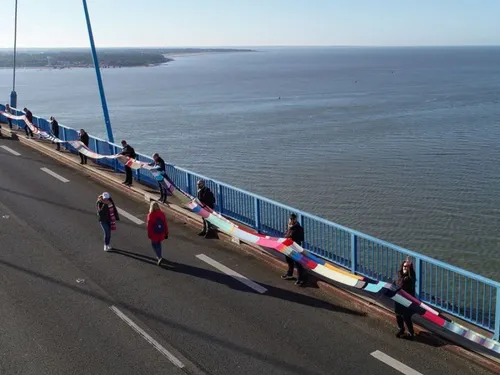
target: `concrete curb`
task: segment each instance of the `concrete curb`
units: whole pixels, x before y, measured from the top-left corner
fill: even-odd
[[[99,182],[110,186],[127,194],[136,200],[142,202],[149,202],[154,199],[153,194],[135,186],[130,188],[126,187],[117,179],[110,175],[111,171],[102,171],[96,168],[103,168],[98,165],[82,165],[67,152],[58,152],[48,147],[49,143],[17,136],[16,132],[12,132],[12,138],[56,160],[65,165],[85,173],[90,177]],[[460,356],[472,361],[481,366],[500,374],[500,360],[465,348],[445,337],[441,337],[439,333],[432,332],[415,322],[415,332],[419,334],[427,332],[437,345],[442,346]],[[360,308],[369,310],[387,321],[394,322],[394,313],[388,308],[371,298],[351,292],[342,286],[333,285],[321,280],[317,280],[318,288],[328,293],[334,293],[348,299]],[[236,241],[230,236],[218,231],[218,236],[225,246],[237,250],[242,250],[249,254],[262,260],[274,268],[282,270],[286,267],[284,257],[252,244]],[[201,228],[202,222],[201,218],[185,209],[174,204],[167,203],[162,205],[168,218],[196,228]],[[6,132],[3,126],[1,131]]]

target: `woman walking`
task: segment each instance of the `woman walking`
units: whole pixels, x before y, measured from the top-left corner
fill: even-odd
[[[147,218],[148,238],[151,240],[152,246],[157,258],[157,265],[160,266],[163,260],[162,255],[162,250],[161,243],[164,239],[168,239],[168,224],[165,215],[157,202],[151,202],[149,213]]]
[[[110,246],[111,232],[112,231],[116,230],[116,222],[119,221],[119,215],[111,196],[108,192],[103,192],[98,198],[96,205],[99,222],[103,231],[104,235],[104,251],[108,251],[113,248]]]
[[[398,274],[397,286],[409,294],[414,297],[415,293],[416,274],[408,257],[401,265]],[[405,332],[405,324],[406,324],[409,334],[408,338],[412,340],[415,337],[412,320],[412,313],[410,309],[396,302],[395,305],[395,311],[397,323],[399,330],[395,335],[399,338],[403,336]]]

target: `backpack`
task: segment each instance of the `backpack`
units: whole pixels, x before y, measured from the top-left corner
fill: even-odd
[[[155,234],[161,234],[165,233],[165,224],[163,220],[159,217],[154,222],[153,230]]]

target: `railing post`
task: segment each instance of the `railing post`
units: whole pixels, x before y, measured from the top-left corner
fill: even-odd
[[[94,150],[98,155],[99,153],[99,149],[98,145],[99,143],[97,139],[96,138],[92,138],[94,139]],[[94,162],[94,163],[99,164],[99,159],[95,159]]]
[[[351,233],[351,271],[354,275],[355,274],[357,269],[358,255],[357,236],[353,233]]]
[[[64,127],[61,129],[63,130],[62,135],[63,133],[63,141],[67,142],[67,129],[68,128]],[[65,147],[67,151],[69,148],[68,143],[65,143]]]
[[[136,180],[138,183],[140,180],[140,169],[136,169],[138,170],[135,170]],[[139,157],[137,154],[136,159],[137,160],[139,161]]]
[[[260,233],[261,226],[260,221],[260,202],[258,198],[256,197],[254,197],[254,215],[255,225],[255,229]]]
[[[496,296],[496,300],[495,319],[495,325],[494,340],[499,341],[500,341],[500,288],[498,287],[497,286]]]
[[[297,220],[299,224],[303,227],[304,227],[303,216],[301,213],[296,213],[297,217]]]
[[[192,195],[191,192],[191,183],[190,174],[186,172],[184,172],[186,175],[186,191],[187,189],[186,193],[190,195]]]
[[[107,142],[109,147],[110,153],[112,155],[114,155],[118,153],[117,150],[114,145],[113,145],[109,142]],[[118,164],[119,163],[117,159],[113,159],[113,167],[116,173],[117,172],[119,171]]]
[[[223,214],[223,203],[222,188],[220,184],[217,184],[217,206],[220,214]]]
[[[416,276],[415,293],[417,298],[421,300],[422,284],[422,261],[420,258],[416,258],[415,261],[415,272]]]
[[[297,220],[299,224],[300,224],[304,231],[304,240],[302,243],[301,247],[304,249],[308,249],[308,246],[306,246],[307,242],[306,241],[306,231],[304,225],[304,218],[302,214],[301,213],[297,213]]]

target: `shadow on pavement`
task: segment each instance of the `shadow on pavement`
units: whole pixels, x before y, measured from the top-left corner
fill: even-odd
[[[440,347],[444,345],[446,344],[440,340],[436,340],[436,336],[433,334],[428,332],[422,331],[420,333],[415,336],[414,341],[423,344],[434,347]]]
[[[245,348],[225,339],[214,336],[164,317],[150,313],[144,310],[119,301],[113,300],[105,296],[61,281],[56,279],[0,259],[0,264],[11,269],[39,279],[49,283],[54,284],[80,294],[92,297],[109,305],[114,305],[127,310],[134,314],[145,318],[154,320],[171,329],[180,331],[184,333],[197,337],[213,346],[217,345],[228,350],[240,353],[264,363],[270,364],[279,368],[285,373],[303,374],[322,375],[313,371],[309,368],[304,368],[269,356],[264,352],[260,352],[253,349]],[[193,362],[198,363],[195,359]],[[199,364],[202,368],[202,364]]]
[[[316,308],[321,308],[327,310],[358,316],[366,316],[365,313],[340,306],[337,306],[330,303],[314,297],[286,290],[267,284],[258,282],[260,285],[267,289],[264,295]],[[210,270],[198,267],[165,260],[161,267],[171,272],[176,272],[186,274],[191,276],[226,285],[238,291],[249,293],[257,293],[240,282],[225,274]],[[118,254],[135,259],[142,262],[156,265],[156,259],[148,256],[128,251],[117,249],[112,250]]]

